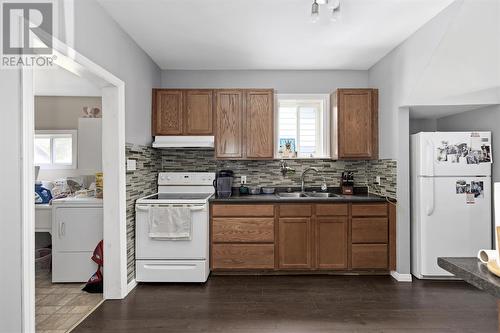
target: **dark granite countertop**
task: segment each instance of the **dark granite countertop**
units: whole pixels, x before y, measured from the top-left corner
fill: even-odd
[[[486,264],[482,264],[477,258],[467,257],[440,257],[438,260],[438,265],[445,270],[453,274],[457,277],[460,278],[479,289],[484,291],[495,297],[500,299],[500,278],[489,272]]]
[[[302,197],[298,198],[280,197],[276,194],[241,195],[234,191],[230,198],[220,198],[215,195],[208,200],[211,202],[238,203],[284,203],[291,202],[295,203],[302,202],[366,202],[383,202],[387,200],[386,198],[375,194],[370,194],[365,190],[355,190],[355,195],[340,195],[339,190],[335,189],[330,192],[339,194],[339,196],[321,198],[323,197]],[[278,188],[276,192],[287,192],[282,188]],[[317,191],[317,189],[313,188],[312,189],[308,189],[308,191]],[[292,188],[294,192],[300,189]]]

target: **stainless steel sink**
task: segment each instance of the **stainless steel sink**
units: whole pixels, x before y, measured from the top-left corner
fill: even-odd
[[[339,195],[338,194],[322,192],[280,192],[282,193],[277,193],[278,196],[284,198],[324,198],[335,197],[339,197]]]
[[[276,194],[280,197],[287,198],[297,198],[306,197],[306,195],[304,193],[300,192],[281,192]]]
[[[306,192],[303,194],[307,197],[327,198],[330,197],[339,197],[339,195],[334,193],[318,192]]]

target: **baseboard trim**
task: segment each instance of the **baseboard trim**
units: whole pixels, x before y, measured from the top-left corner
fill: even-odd
[[[127,296],[137,285],[137,281],[134,279],[128,283],[127,288]]]
[[[410,274],[403,274],[399,273],[396,271],[391,271],[390,273],[392,278],[399,282],[412,282],[412,275]]]

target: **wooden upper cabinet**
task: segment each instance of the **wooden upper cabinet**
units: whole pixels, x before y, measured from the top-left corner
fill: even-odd
[[[185,111],[184,116],[185,122],[184,133],[187,135],[213,135],[213,90],[185,90]]]
[[[183,94],[181,90],[153,90],[153,135],[181,135],[183,132]]]
[[[237,90],[217,90],[215,94],[216,129],[215,134],[216,158],[221,159],[272,159],[274,154],[274,91],[271,89],[259,89],[253,90],[239,89]]]
[[[243,104],[244,92],[240,90],[220,90],[215,93],[216,129],[215,152],[216,158],[243,158]]]
[[[333,130],[333,133],[337,132],[338,143],[338,159],[378,159],[378,89],[338,89],[336,93],[336,98],[333,98],[334,116],[334,122],[338,122]]]
[[[246,93],[246,158],[251,159],[272,159],[274,154],[274,95],[272,90],[248,90]]]

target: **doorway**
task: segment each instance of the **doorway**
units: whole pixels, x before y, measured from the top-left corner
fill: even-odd
[[[102,98],[102,171],[106,178],[103,187],[103,196],[104,204],[102,208],[103,222],[103,241],[104,261],[103,274],[104,278],[103,289],[103,299],[120,299],[125,297],[128,292],[126,268],[127,261],[126,254],[126,232],[125,147],[125,126],[124,113],[125,97],[124,82],[98,65],[81,55],[58,40],[53,40],[53,51],[56,56],[55,65],[93,83],[100,91]],[[34,110],[35,93],[34,86],[35,72],[30,68],[23,68],[22,73],[22,156],[23,160],[22,171],[22,200],[23,210],[22,225],[23,291],[22,300],[23,332],[35,332],[35,212],[33,198],[33,184],[35,183],[34,156],[35,123]]]

